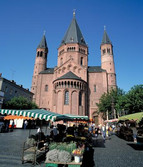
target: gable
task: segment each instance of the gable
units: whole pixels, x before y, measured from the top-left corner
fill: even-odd
[[[58,78],[62,76],[70,71],[80,78],[83,78],[81,79],[86,80],[85,72],[86,74],[87,72],[86,73],[87,69],[82,66],[79,66],[81,65],[75,63],[72,58],[70,59],[59,67],[56,68],[55,71],[56,78]]]

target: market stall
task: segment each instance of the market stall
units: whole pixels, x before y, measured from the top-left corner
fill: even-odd
[[[41,120],[43,119],[47,121],[49,120],[54,121],[61,120],[65,118],[67,116],[63,115],[46,110],[42,109],[25,110],[16,110],[4,109],[0,109],[0,112],[3,116],[4,114],[9,115],[14,115],[28,117],[32,118],[37,119],[37,118]]]
[[[28,141],[24,142],[23,149],[22,159],[22,163],[29,161],[31,161],[35,165],[38,161],[39,156],[44,156],[42,155],[46,154],[46,158],[45,163],[46,167],[54,167],[59,164],[67,165],[69,167],[80,167],[82,163],[82,159],[85,148],[87,148],[91,138],[90,133],[88,133],[88,127],[80,123],[75,126],[71,127],[67,127],[67,126],[62,124],[54,123],[52,125],[50,130],[51,132],[50,136],[46,136],[42,131],[38,132],[34,135],[30,135],[27,139]],[[9,117],[13,116],[14,119],[15,115],[17,116],[15,117],[20,117],[32,119],[36,119],[54,122],[62,120],[63,121],[88,121],[88,116],[81,116],[73,115],[69,114],[63,115],[42,109],[28,110],[11,110],[1,109],[0,112],[2,114],[8,115]],[[55,131],[56,127],[58,129],[59,133],[55,135]],[[54,159],[57,155],[58,159]],[[29,154],[30,151],[31,157]]]
[[[9,116],[5,116],[4,119],[5,120],[9,120],[10,121],[9,124],[9,128],[11,128],[13,123],[14,120],[14,128],[22,128],[23,126],[24,119],[25,120],[35,120],[33,118],[21,116],[13,115],[7,115]]]
[[[143,112],[138,112],[140,113],[136,113],[123,116],[119,117],[119,121],[132,120],[136,120],[134,121],[140,122],[143,117]]]
[[[118,131],[118,135],[121,137],[126,139],[127,140],[133,140],[133,132],[135,128],[137,132],[137,142],[139,143],[143,143],[143,112],[138,112],[140,113],[136,113],[127,115],[120,117],[119,118],[119,123],[123,125],[119,128],[120,130]]]
[[[70,121],[71,120],[72,121],[76,120],[79,121],[77,120],[88,121],[89,120],[88,116],[82,116],[69,114],[64,114],[65,118]]]
[[[87,129],[85,130],[84,126],[80,125],[76,127],[75,126],[71,127],[68,127],[64,132],[64,127],[60,125],[59,127],[57,124],[57,127],[62,130],[60,130],[58,135],[57,136],[57,140],[50,140],[49,149],[48,153],[46,155],[46,159],[45,161],[46,167],[58,167],[58,165],[66,165],[69,167],[80,167],[82,164],[83,155],[85,150],[85,148],[87,148],[89,138]],[[62,134],[62,135],[60,134],[61,132]]]

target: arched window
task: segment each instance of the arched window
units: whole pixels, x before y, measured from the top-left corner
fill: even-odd
[[[80,64],[82,67],[83,63],[83,57],[81,57]]]
[[[65,91],[65,95],[64,104],[67,105],[69,104],[69,91]]]
[[[107,48],[107,53],[110,53],[110,48]]]
[[[83,93],[79,92],[79,106],[82,106],[82,94]]]
[[[73,88],[73,81],[71,81],[71,88]]]
[[[48,85],[45,85],[45,90],[47,93],[48,89]]]
[[[41,58],[43,54],[43,53],[41,50],[40,55]]]
[[[106,50],[104,49],[102,51],[104,55],[106,52]]]
[[[96,92],[96,85],[94,85],[94,92]]]

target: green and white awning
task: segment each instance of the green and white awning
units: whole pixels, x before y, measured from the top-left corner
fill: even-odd
[[[88,120],[89,119],[88,116],[79,116],[80,115],[64,114],[65,117],[67,117],[67,119],[69,119],[69,120]],[[66,119],[66,118],[65,118]]]
[[[54,121],[65,119],[66,116],[56,113],[42,109],[25,110],[14,110],[4,109],[0,109],[0,113],[3,114],[12,115],[16,115],[21,116],[19,115],[26,117],[31,117],[35,119],[37,119],[37,118],[41,120],[44,119],[47,121],[49,120]]]

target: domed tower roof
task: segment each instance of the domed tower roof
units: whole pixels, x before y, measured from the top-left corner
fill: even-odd
[[[84,45],[86,45],[86,43],[80,29],[78,25],[75,17],[75,13],[74,12],[72,21],[63,39],[61,43],[61,45],[69,43],[78,43]]]

